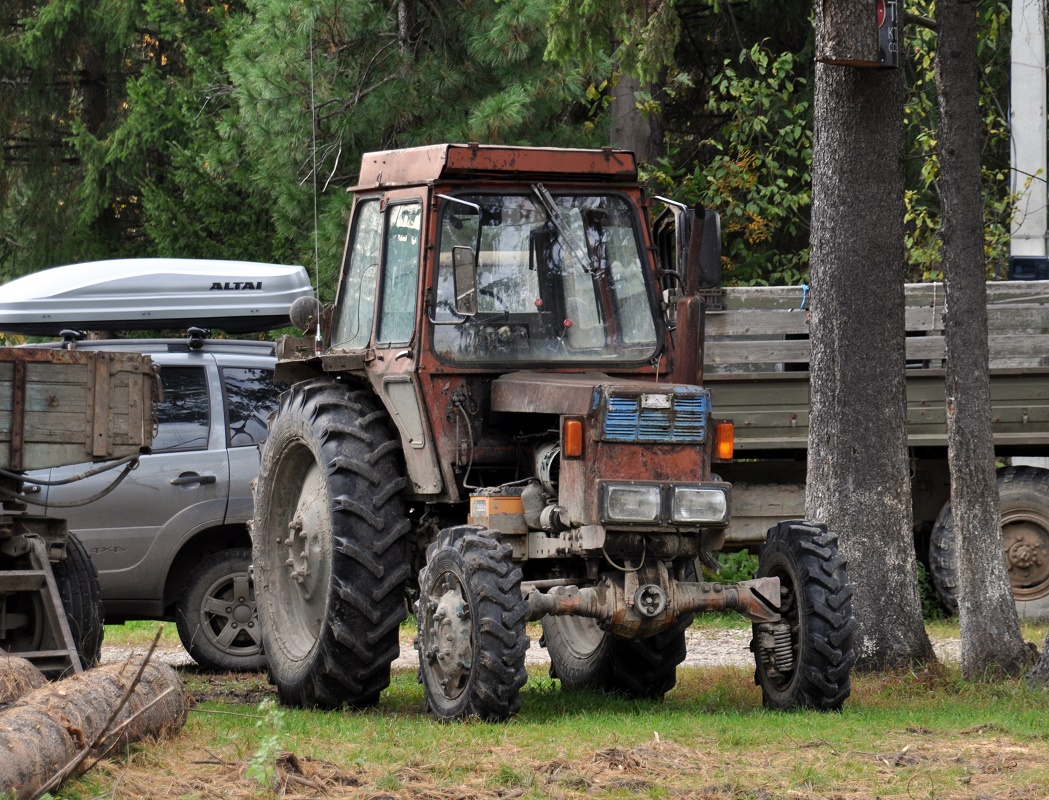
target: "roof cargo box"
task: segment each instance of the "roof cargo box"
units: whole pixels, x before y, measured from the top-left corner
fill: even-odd
[[[64,329],[103,331],[182,329],[193,326],[235,333],[257,332],[289,325],[289,308],[295,299],[313,294],[307,273],[301,266],[195,259],[158,258],[99,261],[59,267],[30,274],[0,287],[0,332],[57,337]]]

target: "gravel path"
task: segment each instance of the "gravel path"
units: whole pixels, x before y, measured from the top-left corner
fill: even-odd
[[[687,630],[687,653],[684,666],[725,666],[748,667],[753,664],[753,657],[749,649],[751,634],[749,630],[729,629],[692,629]],[[958,662],[960,658],[960,641],[956,639],[933,639],[934,648],[940,660]],[[156,651],[156,657],[163,662],[177,667],[194,663],[183,648],[161,648]],[[409,640],[402,641],[401,654],[393,664],[394,669],[415,669],[418,663],[417,654]],[[546,649],[539,646],[537,639],[533,639],[526,655],[526,664],[545,664],[549,661]],[[103,646],[102,663],[112,663],[122,660],[132,653],[132,648]]]

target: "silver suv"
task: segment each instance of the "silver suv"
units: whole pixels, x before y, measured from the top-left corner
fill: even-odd
[[[274,345],[270,342],[190,338],[183,340],[117,340],[77,342],[77,349],[125,350],[149,355],[159,368],[162,390],[152,455],[143,456],[138,467],[102,499],[80,507],[48,509],[47,515],[67,518],[69,527],[83,542],[98,570],[107,624],[131,619],[175,620],[183,645],[202,668],[214,670],[255,670],[265,666],[250,572],[251,547],[247,524],[252,515],[252,483],[259,470],[258,445],[266,434],[266,421],[280,391],[273,383]],[[90,497],[113,483],[112,471],[62,487],[28,486],[28,491],[51,503]],[[85,465],[55,468],[46,476],[52,480],[84,471]]]

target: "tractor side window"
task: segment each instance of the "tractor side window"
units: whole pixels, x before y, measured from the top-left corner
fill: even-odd
[[[373,320],[381,234],[381,218],[378,200],[368,200],[358,205],[351,236],[352,245],[348,248],[340,290],[338,309],[332,336],[332,347],[350,349],[361,349],[367,347],[371,334]]]
[[[161,368],[160,374],[164,397],[157,405],[157,426],[152,445],[153,452],[164,452],[208,449],[210,418],[210,397],[205,370],[201,367],[166,367]]]
[[[415,327],[417,292],[419,268],[421,221],[421,205],[417,202],[389,206],[387,216],[382,284],[382,297],[378,341],[385,343],[406,343],[411,340]]]

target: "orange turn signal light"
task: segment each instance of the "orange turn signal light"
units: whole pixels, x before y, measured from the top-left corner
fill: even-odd
[[[563,429],[562,454],[564,457],[575,458],[581,457],[583,453],[583,425],[581,420],[575,419],[565,421]]]
[[[716,429],[716,456],[718,460],[723,461],[733,460],[734,450],[734,425],[730,422],[722,422],[717,424]]]

